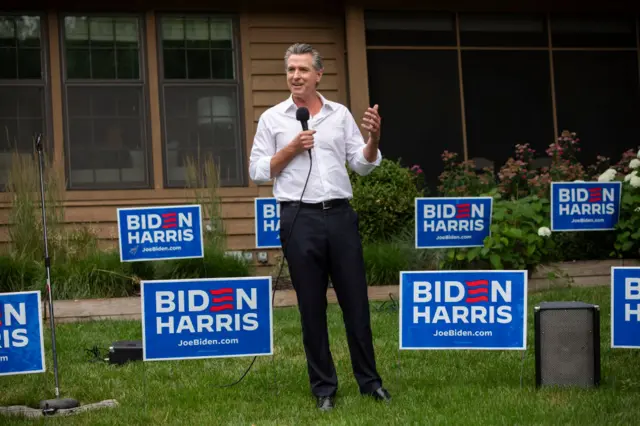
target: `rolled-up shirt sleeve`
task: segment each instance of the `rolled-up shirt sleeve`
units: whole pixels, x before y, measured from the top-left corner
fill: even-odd
[[[372,171],[381,163],[382,155],[378,148],[376,158],[373,162],[368,162],[363,153],[366,144],[358,126],[351,113],[347,110],[345,114],[344,124],[345,128],[345,144],[348,164],[353,171],[362,176],[368,175]]]
[[[267,126],[263,117],[261,117],[258,124],[251,151],[249,169],[251,179],[258,185],[266,183],[272,180],[270,163],[272,158],[275,153],[275,143]]]

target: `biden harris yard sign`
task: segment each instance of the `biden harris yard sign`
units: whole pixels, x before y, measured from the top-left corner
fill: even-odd
[[[120,256],[122,262],[149,261],[173,259],[200,258],[204,256],[204,249],[201,210],[201,205],[178,205],[172,206],[133,208],[121,208],[117,210]]]
[[[613,230],[619,219],[622,183],[618,182],[551,182],[551,231],[598,231]]]
[[[274,197],[255,198],[255,224],[256,248],[281,248],[280,233],[280,205]]]
[[[640,348],[640,267],[611,267],[611,348]]]
[[[45,371],[45,363],[41,304],[41,291],[27,291],[25,292],[0,293],[0,375],[8,375],[40,373]]]
[[[526,350],[527,298],[527,271],[506,271],[445,271],[401,272],[400,281],[400,349],[465,349],[488,350]]]
[[[271,277],[241,277],[237,278],[213,278],[153,281],[141,281],[143,356],[144,361],[268,355],[273,354],[273,338],[271,294]]]
[[[421,197],[415,199],[415,222],[416,248],[443,248],[484,246],[484,238],[491,235],[491,225],[493,201],[492,197]]]

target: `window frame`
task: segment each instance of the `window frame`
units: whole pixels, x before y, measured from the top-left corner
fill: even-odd
[[[59,30],[58,38],[59,42],[60,58],[61,100],[62,105],[65,165],[65,169],[67,177],[66,189],[74,191],[127,190],[152,189],[154,184],[153,143],[152,138],[148,59],[147,28],[146,15],[141,12],[112,12],[74,11],[60,11],[57,15]],[[69,104],[68,87],[93,88],[91,87],[105,87],[134,87],[140,89],[141,103],[141,114],[140,121],[144,151],[143,157],[146,163],[145,182],[137,183],[133,182],[105,183],[72,184],[70,177],[71,173],[71,147],[69,135],[70,129]],[[65,17],[105,17],[110,18],[115,17],[136,18],[138,25],[138,58],[140,70],[138,79],[67,79],[67,46],[65,40]]]
[[[42,111],[43,115],[42,120],[43,125],[42,134],[44,140],[43,147],[43,156],[50,162],[54,160],[54,138],[52,113],[50,51],[50,31],[48,19],[48,15],[45,11],[37,10],[0,10],[0,16],[11,17],[29,16],[34,17],[38,17],[40,21],[40,45],[41,79],[0,79],[0,87],[6,87],[19,89],[26,88],[38,88],[42,90]],[[0,183],[0,193],[5,193],[8,191],[6,183]],[[32,153],[36,153],[34,144]]]
[[[238,139],[238,164],[240,172],[237,179],[228,184],[222,184],[222,178],[219,184],[221,188],[248,187],[248,169],[246,165],[247,158],[246,137],[246,121],[244,115],[245,106],[242,53],[242,36],[240,28],[240,20],[237,14],[227,13],[188,11],[160,11],[155,13],[156,31],[155,30],[156,43],[158,82],[158,94],[160,117],[160,127],[162,154],[163,188],[168,189],[182,189],[189,183],[182,184],[172,183],[169,177],[167,146],[167,127],[166,100],[165,89],[170,88],[225,87],[236,88],[237,100],[234,110],[237,126],[235,134]],[[164,17],[185,18],[202,18],[228,20],[231,24],[233,62],[234,70],[234,79],[165,79],[164,54],[162,32],[162,21]]]

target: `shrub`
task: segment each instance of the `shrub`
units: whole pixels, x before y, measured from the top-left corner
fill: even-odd
[[[380,165],[367,176],[360,176],[350,170],[350,177],[353,189],[353,196],[352,205],[359,216],[360,230],[363,242],[387,241],[394,235],[401,231],[414,216],[414,199],[423,195],[416,185],[416,175],[410,170],[393,161],[383,159]]]
[[[535,152],[528,144],[517,144],[516,149],[515,158],[510,157],[498,173],[498,187],[501,194],[507,198],[517,198],[529,195],[533,188],[545,183],[536,181],[537,173],[532,167],[531,161]]]
[[[37,285],[38,280],[42,280],[44,276],[41,272],[42,270],[36,262],[31,259],[23,257],[11,256],[0,256],[0,293],[9,292],[14,292],[30,290],[34,289]]]
[[[567,181],[584,180],[589,175],[578,161],[576,155],[581,149],[579,145],[580,140],[574,132],[570,132],[565,130],[555,143],[550,144],[546,152],[550,160],[550,166],[537,168],[532,165],[535,155],[535,150],[531,149],[529,144],[516,145],[515,157],[510,157],[498,174],[499,188],[501,195],[507,198],[518,198],[530,195],[536,195],[541,198],[550,198],[550,182],[555,181]]]
[[[121,262],[118,251],[102,251],[96,250],[84,256],[67,262],[58,262],[51,267],[51,276],[54,298],[58,299],[126,297],[135,295],[138,290],[139,282],[136,276],[132,273],[131,264]],[[44,290],[44,282],[39,289]]]
[[[36,155],[24,155],[14,151],[6,189],[13,197],[9,217],[10,226],[9,231],[12,251],[17,257],[31,259],[42,258],[44,251],[42,217],[40,194],[39,159]],[[62,230],[61,225],[64,215],[64,210],[61,202],[64,185],[64,169],[61,163],[52,163],[45,155],[44,162],[43,179],[46,187],[45,196],[45,205],[50,258],[54,259],[59,256],[63,256],[64,247],[61,243]]]
[[[223,249],[210,242],[205,245],[204,258],[184,259],[169,260],[158,263],[156,270],[156,279],[181,279],[204,278],[233,277],[243,277],[252,275],[252,265],[244,259],[226,255]]]
[[[640,254],[640,149],[636,157],[635,155],[621,170],[631,170],[624,178],[621,203],[620,219],[616,227],[616,240],[614,246],[616,255],[620,257],[631,254],[634,258]]]
[[[219,248],[223,248],[226,244],[226,233],[222,216],[222,202],[218,192],[220,181],[219,171],[212,154],[207,154],[204,159],[198,155],[194,158],[189,155],[186,160],[187,164],[186,188],[190,188],[194,196],[194,203],[201,205],[202,209],[203,220],[207,220],[210,222],[205,227],[206,232],[205,239]]]
[[[533,195],[516,200],[504,200],[499,194],[495,194],[491,235],[485,238],[483,247],[477,247],[466,249],[449,249],[442,265],[442,269],[469,269],[473,268],[516,269],[527,269],[533,272],[538,265],[549,259],[550,250],[553,246],[553,241],[548,237],[552,234],[548,227],[550,205],[548,201]]]
[[[450,152],[445,150],[441,156],[444,163],[444,170],[439,177],[440,183],[438,189],[443,196],[476,196],[487,192],[495,187],[495,180],[493,170],[485,167],[481,173],[476,173],[474,161],[470,160],[464,161],[457,161],[458,157],[458,153]]]
[[[553,246],[549,253],[550,260],[555,262],[566,261],[597,260],[605,260],[610,258],[611,249],[615,243],[616,237],[615,233],[602,231],[594,232],[556,232],[552,234],[551,238],[553,242]]]
[[[374,242],[363,245],[363,251],[367,281],[368,285],[399,285],[399,275],[400,271],[419,270],[436,270],[444,250],[422,249],[416,249],[413,230],[408,228],[388,241]]]

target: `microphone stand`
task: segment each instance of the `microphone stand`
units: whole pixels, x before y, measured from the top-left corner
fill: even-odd
[[[42,134],[38,134],[35,141],[35,147],[38,153],[39,161],[39,169],[40,187],[42,218],[44,249],[44,261],[46,272],[46,279],[50,319],[50,323],[52,344],[53,364],[55,384],[55,399],[46,400],[40,401],[40,406],[44,414],[53,414],[59,409],[66,409],[78,407],[80,403],[76,400],[67,398],[60,400],[60,388],[59,384],[55,327],[53,301],[51,288],[50,259],[48,249],[48,241],[47,232],[46,215],[43,168],[44,169],[43,147],[42,140]]]

